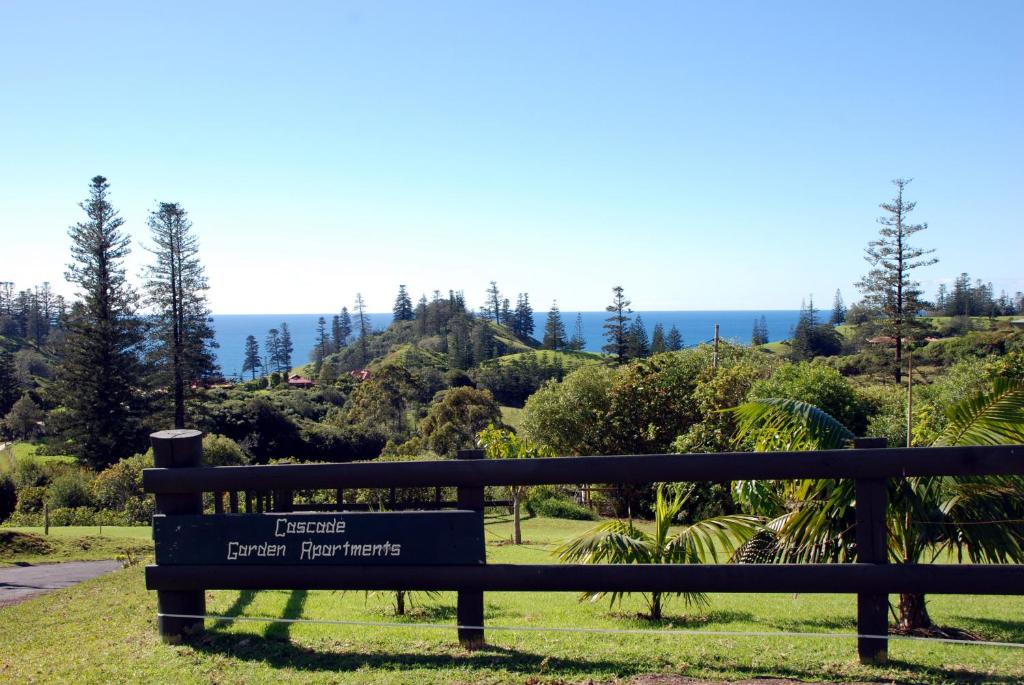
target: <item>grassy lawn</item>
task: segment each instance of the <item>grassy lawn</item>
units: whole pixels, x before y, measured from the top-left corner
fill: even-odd
[[[72,561],[128,558],[138,558],[152,554],[151,528],[146,527],[86,527],[51,527],[49,536],[44,536],[42,528],[0,528],[0,566],[48,563]]]
[[[41,462],[50,461],[69,463],[75,463],[75,457],[68,455],[38,455],[36,452],[38,446],[27,442],[15,442],[4,448],[0,453],[0,472],[5,472],[13,468],[15,460],[26,458],[33,458]]]
[[[521,427],[523,409],[521,408],[506,406],[501,406],[500,408],[503,422],[507,425],[519,430]]]
[[[892,641],[890,666],[881,669],[858,666],[854,640],[658,635],[583,635],[567,633],[489,631],[488,648],[471,654],[458,647],[453,629],[432,630],[423,623],[454,624],[454,595],[415,596],[410,616],[395,618],[387,593],[368,597],[360,592],[208,592],[208,613],[262,617],[277,616],[372,622],[400,622],[408,627],[332,626],[207,623],[208,636],[184,646],[161,645],[155,630],[155,593],[145,592],[141,566],[136,566],[0,611],[0,675],[8,682],[347,683],[585,682],[621,679],[644,673],[678,673],[692,677],[731,678],[771,675],[809,680],[870,680],[937,683],[970,682],[1016,683],[1024,680],[1024,654],[1018,649]],[[713,595],[708,610],[689,608],[680,601],[669,604],[666,619],[655,627],[715,631],[854,632],[855,600],[852,596],[808,595]],[[552,626],[602,628],[646,628],[652,625],[636,616],[644,607],[641,597],[628,597],[623,606],[610,609],[607,602],[580,603],[569,593],[489,593],[486,597],[487,622],[492,626]],[[1024,598],[933,597],[929,606],[937,623],[968,629],[990,639],[1024,642]],[[509,522],[495,519],[488,526],[488,553],[490,562],[551,563],[551,546],[592,523],[533,518],[524,522],[526,545],[508,546]]]

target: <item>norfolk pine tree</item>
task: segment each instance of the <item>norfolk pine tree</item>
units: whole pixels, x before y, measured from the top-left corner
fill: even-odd
[[[659,354],[666,351],[666,344],[663,324],[659,322],[655,326],[652,335],[650,349],[652,355]]]
[[[361,364],[365,364],[369,361],[368,338],[371,331],[367,315],[365,311],[366,306],[361,293],[357,293],[355,304],[359,340],[361,355]]]
[[[0,418],[8,413],[20,397],[21,393],[21,388],[16,376],[14,361],[13,355],[0,344]]]
[[[280,343],[278,350],[279,355],[276,362],[281,370],[287,375],[291,369],[292,363],[292,356],[294,348],[289,328],[286,322],[281,322]]]
[[[287,369],[283,369],[281,365],[281,339],[279,330],[275,327],[268,330],[265,340],[265,352],[267,357],[269,370],[276,372],[287,371]]]
[[[629,327],[631,310],[629,308],[631,302],[625,299],[623,286],[614,286],[613,291],[613,302],[606,307],[606,311],[611,314],[606,320],[603,326],[605,331],[604,336],[608,342],[602,347],[602,351],[612,356],[617,364],[623,364],[628,360],[629,344]]]
[[[248,335],[245,342],[243,365],[241,371],[244,376],[245,371],[250,371],[252,380],[255,380],[256,375],[262,364],[257,339],[252,335]]]
[[[145,374],[140,359],[143,331],[142,323],[136,313],[137,295],[127,282],[123,262],[130,251],[130,237],[121,231],[123,221],[108,200],[109,185],[104,177],[96,176],[91,181],[88,199],[80,205],[86,214],[86,220],[69,228],[72,261],[66,274],[67,280],[76,285],[81,300],[75,304],[69,318],[63,357],[56,370],[55,397],[67,410],[65,434],[77,456],[94,467],[101,468],[139,451],[146,445],[141,423]]]
[[[670,329],[666,341],[666,346],[668,351],[678,351],[682,349],[683,345],[683,339],[677,327],[674,324]]]
[[[398,294],[393,309],[393,321],[410,321],[414,319],[414,313],[411,299],[406,289],[406,285],[400,285]]]
[[[878,238],[869,242],[864,257],[873,268],[857,284],[868,306],[882,313],[884,320],[882,331],[895,340],[895,382],[900,383],[902,374],[902,349],[904,340],[921,325],[916,321],[920,295],[919,284],[910,279],[910,271],[934,264],[939,260],[926,256],[935,252],[910,245],[909,240],[911,236],[927,228],[927,224],[909,224],[908,217],[917,204],[904,200],[904,190],[910,179],[899,178],[892,181],[897,189],[896,197],[880,206],[887,214],[877,219],[881,226]]]
[[[573,351],[581,351],[584,349],[586,342],[583,333],[582,315],[578,312],[575,322],[573,335],[569,342],[569,349]]]
[[[553,350],[562,350],[566,345],[566,331],[557,304],[556,300],[552,305],[547,316],[543,341],[543,348]]]
[[[185,428],[185,395],[191,392],[191,381],[207,379],[216,374],[217,368],[212,350],[216,347],[205,292],[208,288],[204,270],[198,258],[198,243],[191,231],[192,225],[183,209],[176,203],[160,203],[156,211],[151,211],[148,222],[154,247],[150,250],[156,261],[145,269],[145,303],[153,309],[152,328],[153,345],[149,357],[156,371],[157,384],[171,389],[174,428]]]

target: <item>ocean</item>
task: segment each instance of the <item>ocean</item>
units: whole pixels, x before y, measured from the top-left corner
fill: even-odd
[[[754,321],[764,315],[766,320],[770,342],[788,338],[799,317],[799,310],[734,311],[650,311],[634,312],[633,316],[641,316],[649,336],[657,323],[662,323],[667,333],[674,324],[682,335],[685,346],[693,346],[713,339],[715,323],[719,324],[721,338],[749,344]],[[293,364],[297,365],[309,362],[309,353],[315,344],[317,319],[322,315],[329,324],[334,313],[313,314],[213,315],[213,326],[219,347],[215,352],[223,374],[229,378],[239,376],[243,360],[245,339],[249,334],[254,335],[262,348],[267,331],[271,328],[280,328],[281,322],[287,322],[292,336],[294,347]],[[609,314],[604,311],[581,312],[583,333],[587,351],[599,352],[605,341],[603,337],[603,325]],[[392,313],[369,313],[371,324],[375,330],[386,328],[392,322]],[[577,312],[561,311],[568,336],[573,334]],[[535,338],[542,338],[547,312],[538,312],[534,316],[536,326]]]

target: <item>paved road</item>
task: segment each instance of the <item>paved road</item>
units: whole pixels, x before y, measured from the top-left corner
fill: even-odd
[[[85,561],[0,568],[0,607],[15,604],[40,594],[57,589],[67,587],[83,581],[122,568],[122,562],[107,560],[105,561]]]

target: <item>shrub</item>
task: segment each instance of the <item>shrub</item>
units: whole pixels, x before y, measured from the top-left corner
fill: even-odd
[[[571,501],[566,499],[556,498],[550,498],[535,503],[532,508],[536,515],[551,518],[556,518],[576,520],[596,520],[598,517],[594,512]]]
[[[142,470],[153,466],[153,457],[151,451],[145,454],[137,455],[123,459],[98,474],[92,484],[92,490],[95,503],[102,508],[115,511],[124,511],[130,500],[139,500],[147,498],[142,488]]]
[[[46,492],[46,488],[38,486],[27,486],[17,490],[17,501],[16,512],[26,514],[32,514],[42,511],[45,500]]]
[[[207,434],[202,438],[203,458],[203,464],[209,466],[221,466],[242,465],[248,463],[246,457],[240,446],[232,439],[222,435],[214,434]],[[150,467],[152,462],[150,458]]]
[[[13,480],[5,474],[0,476],[0,521],[4,520],[14,512],[16,508],[18,500],[17,491]]]
[[[39,461],[32,457],[18,459],[15,464],[13,471],[13,478],[17,488],[45,486],[49,481],[49,475],[47,471]]]
[[[864,435],[868,418],[868,408],[855,391],[851,383],[836,370],[825,364],[803,362],[785,366],[775,371],[771,378],[755,383],[747,399],[780,398],[798,400],[818,407],[837,419],[857,435]]]
[[[74,509],[91,507],[93,503],[93,493],[87,472],[80,470],[69,470],[54,478],[47,489],[47,501],[52,509]],[[65,525],[78,525],[76,524],[61,524]]]
[[[595,520],[599,517],[590,510],[577,504],[562,490],[555,486],[547,485],[533,487],[526,503],[526,508],[532,515],[575,520]]]

